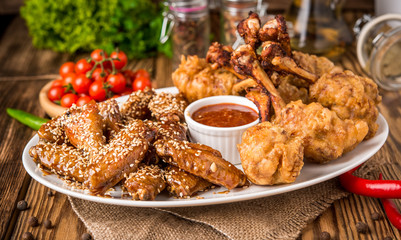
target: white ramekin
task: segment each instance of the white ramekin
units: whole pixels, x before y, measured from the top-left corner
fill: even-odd
[[[234,127],[214,127],[201,124],[192,119],[192,115],[195,111],[204,106],[223,103],[233,103],[249,107],[258,112],[256,105],[252,102],[244,97],[227,95],[217,96],[204,98],[191,103],[185,110],[184,115],[190,134],[191,140],[211,147],[220,151],[224,159],[235,165],[241,163],[239,154],[236,146],[241,142],[242,133],[248,128],[257,124],[260,120],[258,119],[251,123],[242,126]]]

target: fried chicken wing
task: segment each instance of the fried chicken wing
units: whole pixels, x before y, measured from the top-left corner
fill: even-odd
[[[314,101],[321,103],[325,107],[329,108],[337,114],[339,118],[344,119],[363,120],[369,125],[369,131],[365,138],[368,139],[374,136],[378,128],[376,121],[379,113],[378,112],[377,106],[381,101],[377,86],[371,79],[358,76],[350,71],[343,71],[345,72],[323,74],[323,76],[314,84],[310,86],[310,98]]]
[[[279,43],[280,43],[287,56],[291,57],[292,55],[289,35],[287,31],[287,26],[283,16],[281,15],[276,15],[275,18],[265,23],[261,29],[260,29],[258,34],[259,40],[260,42],[273,41]]]
[[[67,137],[66,139],[64,128],[64,124],[67,117],[68,118],[69,111],[67,110],[68,114],[65,113],[60,115],[41,125],[41,126],[38,131],[38,135],[41,140],[51,143],[54,143],[61,144],[66,141]]]
[[[282,47],[282,45],[276,42],[268,41],[262,43],[262,51],[260,57],[262,61],[261,62],[262,67],[267,70],[282,71],[294,74],[312,83],[316,81],[318,77],[315,74],[311,73],[304,69],[298,66],[294,60],[294,59],[289,56]]]
[[[164,179],[162,169],[155,165],[151,165],[147,166],[142,164],[136,172],[130,173],[126,178],[123,185],[128,192],[134,200],[144,200],[142,201],[154,200],[159,193],[166,187],[166,183]]]
[[[103,134],[103,130],[104,124],[103,119],[99,113],[99,110],[96,103],[92,101],[81,107],[72,106],[69,110],[70,113],[68,119],[64,123],[64,129],[70,143],[76,147],[76,148],[85,150],[91,155],[97,154],[100,148],[102,148],[106,141],[106,140]]]
[[[203,149],[203,147],[197,148],[198,144],[192,144],[190,148],[187,141],[163,140],[158,140],[155,144],[157,154],[161,157],[164,157],[166,161],[170,164],[197,176],[201,177],[215,184],[224,186],[229,189],[242,186],[247,183],[246,177],[243,172],[236,168],[236,167],[220,157],[215,156],[213,153]]]
[[[268,95],[267,91],[263,88],[259,86],[252,88],[248,88],[247,91],[246,98],[253,102],[257,107],[259,110],[259,119],[261,122],[270,120],[271,114],[270,108],[271,104],[270,98]]]
[[[172,79],[174,84],[189,102],[191,102],[206,97],[220,95],[229,95],[233,94],[232,89],[233,85],[237,82],[237,77],[233,73],[221,68],[213,69],[211,64],[207,63],[205,59],[198,58],[197,56],[190,56],[184,57],[181,58],[181,63],[174,73],[172,75]]]
[[[66,144],[65,143],[61,144],[41,142],[34,146],[30,149],[29,153],[35,162],[39,164],[48,170],[60,175],[64,176],[68,179],[83,183],[86,179],[89,156],[85,152],[74,147]]]
[[[130,94],[126,102],[123,103],[121,107],[120,111],[125,120],[128,121],[134,119],[139,119],[143,120],[144,119],[150,115],[150,111],[148,107],[148,104],[155,94],[155,92],[151,89],[148,88],[142,91],[136,91]]]
[[[123,179],[125,174],[126,175],[137,170],[140,163],[144,158],[149,146],[148,130],[141,120],[132,120],[129,124],[116,135],[99,153],[99,154],[91,158],[89,167],[88,168],[88,178],[85,182],[91,192],[95,194],[104,194],[107,190],[115,185]]]
[[[204,179],[203,179],[178,168],[173,166],[168,166],[165,170],[164,174],[167,184],[167,189],[171,195],[182,198],[189,197],[200,191],[203,191],[213,185],[213,184]]]
[[[184,122],[184,110],[188,104],[184,97],[180,94],[174,94],[163,92],[154,96],[149,103],[148,106],[151,112],[152,117],[154,117],[157,121],[166,122]]]
[[[237,30],[240,36],[244,39],[245,43],[250,45],[253,49],[258,49],[256,48],[260,45],[260,41],[258,36],[261,25],[261,22],[259,17],[257,13],[250,12],[248,17],[239,22],[237,26]]]
[[[240,155],[243,168],[249,180],[254,183],[260,185],[270,185],[294,182],[299,174],[303,166],[303,143],[301,137],[291,137],[284,129],[274,125],[269,122],[264,122],[246,130],[242,136],[241,144],[237,145]]]
[[[104,131],[106,136],[108,136],[108,138],[113,137],[111,136],[117,133],[118,133],[123,123],[122,115],[120,111],[119,105],[115,99],[111,99],[98,103],[99,113],[103,119],[104,123],[105,123],[105,127]]]

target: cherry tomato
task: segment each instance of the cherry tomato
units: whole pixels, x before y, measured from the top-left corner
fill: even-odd
[[[85,74],[78,74],[72,82],[72,85],[74,89],[78,94],[83,93],[88,93],[90,85],[92,84],[92,80],[88,78],[87,78]]]
[[[131,70],[127,70],[129,69],[122,71],[122,73],[124,76],[126,80],[126,86],[132,86],[132,82],[134,81],[135,77],[135,73]]]
[[[94,100],[98,101],[102,101],[106,99],[106,91],[104,87],[104,83],[101,81],[95,81],[90,85],[89,90],[89,94]]]
[[[59,101],[63,96],[65,94],[64,89],[62,86],[57,86],[55,87],[51,87],[49,90],[47,95],[50,101],[55,102],[55,101]]]
[[[87,95],[85,95],[80,97],[79,97],[77,101],[76,100],[76,105],[78,106],[82,106],[89,102],[93,100],[93,98]]]
[[[97,68],[93,71],[91,79],[92,78],[95,82],[96,81],[100,80],[104,82],[106,81],[108,74],[109,76],[109,71],[106,69],[105,68],[103,73],[104,75],[102,78],[101,74],[102,76],[102,70],[101,68]]]
[[[61,106],[69,108],[70,107],[77,101],[79,97],[75,94],[71,93],[69,93],[65,94],[61,99],[60,102]]]
[[[91,70],[93,66],[93,62],[87,62],[89,61],[85,59],[81,59],[76,63],[75,67],[75,71],[78,75],[80,73],[84,74]]]
[[[126,82],[125,77],[120,73],[116,73],[118,74],[112,74],[107,77],[107,83],[111,86],[110,90],[115,93],[121,93],[125,90]]]
[[[151,88],[152,87],[151,82],[152,81],[148,78],[144,77],[138,77],[134,80],[133,85],[133,89],[134,91],[143,90],[147,87]]]
[[[104,50],[100,49],[94,49],[96,50],[92,51],[91,55],[90,55],[92,59],[93,60],[99,62],[106,58],[107,58],[107,54]]]
[[[53,81],[51,85],[51,88],[56,87],[62,87],[64,82],[63,79],[57,79]]]
[[[63,86],[68,86],[66,85],[72,84],[73,80],[75,79],[76,75],[75,73],[70,73],[66,74],[63,78]]]
[[[64,77],[66,74],[74,72],[75,64],[74,62],[64,62],[66,63],[62,64],[59,70],[59,75],[60,73],[61,77]]]
[[[142,77],[146,77],[150,79],[150,74],[144,69],[140,69],[136,71],[135,74],[135,78]]]
[[[112,52],[110,56],[112,58],[117,58],[120,60],[113,60],[115,67],[118,70],[122,69],[125,65],[126,66],[128,60],[126,54],[122,51],[118,51],[120,52]]]

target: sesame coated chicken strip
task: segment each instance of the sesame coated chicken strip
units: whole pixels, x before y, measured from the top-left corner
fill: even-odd
[[[68,117],[69,111],[67,110],[64,114],[60,115],[41,125],[40,129],[38,131],[38,135],[41,140],[52,143],[56,143],[61,144],[65,142],[66,138],[64,130],[64,123],[65,121]]]
[[[74,180],[82,183],[85,181],[87,169],[88,159],[88,155],[81,150],[75,148],[64,143],[65,144],[58,145],[54,143],[49,143],[41,142],[31,148],[29,152],[30,155],[36,163],[40,164],[43,167],[57,174],[64,176],[68,179]]]
[[[96,103],[92,101],[87,104],[81,107],[74,106],[69,109],[70,113],[64,124],[64,128],[66,135],[68,139],[76,148],[85,150],[91,155],[96,154],[102,147],[105,144],[106,140],[103,134],[103,125],[104,123]]]
[[[213,153],[197,147],[200,144],[194,144],[190,146],[187,141],[165,140],[157,140],[154,145],[156,149],[156,153],[161,157],[162,157],[170,164],[197,176],[201,177],[215,184],[223,186],[229,189],[231,189],[245,185],[247,181],[245,174],[230,163],[222,158],[214,155]]]
[[[178,168],[170,165],[170,166],[166,167],[164,174],[166,181],[167,185],[167,189],[171,195],[182,198],[189,197],[200,191],[203,191],[213,185],[213,184],[206,180],[202,178],[196,176]]]
[[[138,168],[138,166],[144,158],[147,151],[148,151],[150,139],[149,131],[145,125],[141,120],[133,120],[112,139],[110,140],[109,144],[105,145],[98,154],[92,158],[88,171],[88,177],[86,184],[91,192],[95,194],[104,194],[107,190],[115,185],[123,179],[125,175],[135,172]]]
[[[142,164],[138,170],[138,171],[130,173],[126,178],[123,185],[128,192],[134,200],[154,200],[159,193],[166,187],[166,183],[164,179],[162,169],[155,165],[151,165],[147,166]]]

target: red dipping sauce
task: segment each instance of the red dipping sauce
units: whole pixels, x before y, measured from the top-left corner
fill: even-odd
[[[258,113],[253,109],[249,107],[237,104],[229,103],[223,103],[219,104],[216,104],[204,106],[197,110],[192,114],[192,119],[199,123],[210,126],[217,127],[235,127],[245,125],[253,122],[258,119]]]

